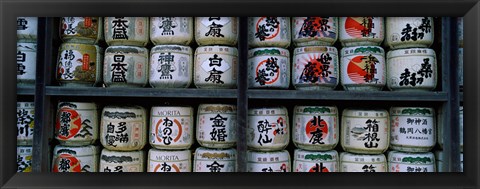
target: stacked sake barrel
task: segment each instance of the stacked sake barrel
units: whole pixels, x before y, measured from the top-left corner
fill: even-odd
[[[200,104],[198,108],[196,128],[196,138],[201,147],[197,148],[194,154],[193,172],[236,172],[236,149],[235,149],[237,138],[236,129],[237,131],[236,107],[235,105],[223,104]]]
[[[290,139],[290,125],[287,108],[280,106],[278,107],[265,107],[251,108],[248,110],[247,135],[246,141],[248,146],[247,155],[247,172],[291,172],[291,161],[289,152],[285,149],[289,143]]]
[[[103,39],[103,22],[101,17],[61,17],[60,32],[60,36],[63,42],[60,46],[58,52],[58,56],[56,66],[56,78],[61,86],[72,87],[90,87],[95,85],[101,81],[102,75],[103,49],[98,46],[99,42]]]
[[[192,17],[150,17],[150,40],[155,46],[150,50],[149,79],[149,84],[154,88],[187,88],[192,84],[193,66],[193,52],[190,46],[194,36],[193,19]]]
[[[104,30],[105,40],[108,45],[104,55],[103,78],[103,82],[106,87],[143,87],[148,83],[149,51],[145,47],[149,42],[149,17],[104,17],[104,24],[105,28]]]
[[[53,153],[52,166],[52,172],[99,172],[99,156],[100,148],[94,145],[98,139],[99,125],[98,120],[98,108],[96,104],[92,102],[59,102],[57,108],[54,135],[59,144],[55,146]]]
[[[390,50],[387,54],[387,87],[393,91],[405,91],[409,92],[426,91],[431,91],[436,88],[438,73],[436,55],[434,50],[429,48],[433,44],[434,34],[434,25],[432,17],[386,17],[386,35],[385,44]],[[435,159],[433,153],[429,152],[433,147],[436,141],[435,137],[436,133],[435,114],[435,109],[428,107],[392,107],[390,110],[392,126],[391,132],[391,149],[396,151],[389,152],[389,172],[434,172]]]
[[[343,47],[341,51],[340,65],[341,71],[341,83],[345,91],[381,91],[386,84],[386,73],[385,54],[384,49],[379,45],[384,41],[385,26],[383,17],[341,17],[339,24],[340,41]]]
[[[35,104],[32,102],[17,102],[17,172],[32,172],[32,150],[34,131]]]
[[[390,128],[389,115],[387,111],[382,109],[352,108],[347,108],[342,111],[341,132],[341,144],[344,151],[340,156],[340,172],[387,172],[387,161],[385,156],[383,153],[389,148]]]
[[[195,17],[195,40],[198,46],[195,52],[194,83],[197,88],[220,88],[225,89],[237,87],[238,71],[237,72],[238,56],[238,51],[236,47],[239,35],[239,18],[235,17]]]
[[[296,106],[294,108],[292,141],[298,149],[294,150],[293,172],[339,172],[338,152],[334,149],[338,143],[339,131],[339,120],[337,107],[333,106]]]
[[[38,21],[38,17],[17,17],[17,80],[17,84],[22,85],[35,86],[36,67],[37,59],[36,60],[37,48],[37,39]]]
[[[337,48],[332,45],[337,41],[339,32],[338,21],[338,17],[292,17],[292,40],[295,47],[293,54],[292,69],[292,85],[298,90],[312,90],[317,91],[328,90],[332,90],[338,85],[340,73],[339,71],[338,52]]]
[[[99,172],[145,172],[145,154],[142,150],[146,144],[147,136],[147,114],[145,108],[140,106],[128,105],[109,105],[104,107],[101,113],[100,130],[100,141],[103,147],[99,162]]]
[[[288,49],[285,49],[291,45],[291,23],[289,17],[248,17],[248,44],[249,48],[248,55],[248,88],[265,88],[288,89],[290,84],[290,54]]]

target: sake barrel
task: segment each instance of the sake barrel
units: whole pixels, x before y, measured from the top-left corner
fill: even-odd
[[[146,46],[149,41],[149,17],[104,17],[104,29],[105,39],[106,43],[110,46],[118,45],[139,46]]]
[[[338,152],[334,150],[321,152],[319,151],[308,151],[300,149],[295,149],[294,153],[293,172],[339,172]]]
[[[100,135],[100,142],[107,150],[122,151],[128,151],[139,150],[143,148],[147,139],[146,135],[147,131],[146,120],[146,111],[143,107],[137,106],[128,106],[124,105],[120,106],[112,105],[108,105],[103,108],[101,116]]]
[[[105,148],[104,148],[101,153],[100,161],[99,166],[99,172],[145,172],[145,155],[143,151],[111,151]]]
[[[341,72],[341,82],[344,89],[348,91],[381,91],[386,84],[386,73],[385,52],[381,47],[377,46],[358,46],[356,47],[348,47],[341,50],[340,66]]]
[[[295,106],[294,110],[292,134],[293,138],[292,140],[295,145],[299,148],[306,150],[322,151],[334,149],[338,142],[339,132],[339,124],[338,111],[337,107],[333,106]]]
[[[150,39],[154,45],[173,44],[184,45],[188,45],[192,42],[193,38],[193,17],[150,17]]]
[[[208,148],[200,147],[196,149],[194,157],[194,172],[236,172],[236,150],[232,148],[226,149],[214,149]]]
[[[34,102],[17,102],[17,145],[32,145],[33,143],[34,128],[35,112],[35,106]]]
[[[99,46],[95,45],[84,44],[74,43],[64,43],[60,45],[57,64],[57,71],[56,76],[57,80],[61,85],[70,87],[89,86],[93,86],[102,80],[102,73],[103,51]]]
[[[436,145],[436,128],[435,109],[428,107],[390,107],[391,124],[390,145],[391,149],[404,152],[428,152]]]
[[[65,42],[78,43],[93,44],[97,44],[101,40],[103,40],[103,17],[62,17],[60,25],[60,33],[61,39]]]
[[[99,126],[98,107],[95,103],[91,102],[59,102],[57,108],[56,120],[55,129],[55,138],[59,141],[61,145],[68,146],[83,146],[93,144],[98,139],[99,131]]]
[[[38,27],[38,17],[17,17],[17,41],[23,42],[27,42],[36,43],[37,39]]]
[[[290,129],[289,125],[288,112],[285,107],[264,107],[262,108],[250,108],[248,111],[247,134],[247,145],[249,149],[260,151],[277,151],[285,149],[289,142],[290,138]]]
[[[188,46],[176,45],[158,45],[153,47],[150,54],[150,59],[149,82],[152,87],[157,88],[188,88],[192,82],[193,72],[193,55],[192,48]]]
[[[357,154],[345,152],[340,153],[340,172],[387,172],[387,162],[386,158],[384,154],[374,154],[370,155],[362,154]]]
[[[52,168],[52,172],[98,172],[99,166],[98,168],[99,160],[99,147],[91,145],[74,147],[70,147],[58,145],[54,149],[53,153]]]
[[[397,91],[430,91],[436,89],[438,75],[437,62],[435,52],[433,49],[421,48],[413,48],[409,49],[402,49],[389,51],[387,54],[387,86],[390,90]]]
[[[308,47],[301,47],[295,48],[293,58],[292,83],[296,89],[301,90],[314,90],[318,91],[323,90],[332,90],[338,85],[340,73],[339,70],[338,51],[335,47],[319,46],[310,46]]]
[[[239,17],[195,17],[195,39],[198,45],[200,46],[215,45],[236,46],[239,36]]]
[[[247,172],[291,172],[291,168],[290,157],[288,151],[284,150],[273,152],[261,152],[247,150]]]
[[[286,48],[290,45],[291,39],[291,34],[290,17],[248,17],[248,43],[249,47],[277,47]]]
[[[430,47],[433,43],[434,39],[434,24],[433,17],[386,17],[386,34],[385,45],[393,49],[397,49],[417,47],[421,47],[426,48]]]
[[[230,148],[235,146],[237,139],[237,109],[235,105],[225,104],[200,104],[198,107],[197,119],[196,128],[196,139],[199,144],[204,147],[213,148]]]
[[[32,172],[32,146],[17,146],[17,156],[16,154],[17,160],[17,172]]]
[[[266,48],[255,48],[248,51],[248,88],[269,88],[288,89],[290,82],[290,55],[287,49],[272,47]]]
[[[292,41],[297,47],[322,45],[331,46],[334,44],[338,37],[339,30],[338,21],[338,17],[292,17]]]
[[[149,50],[143,47],[127,46],[111,46],[106,49],[105,53],[103,73],[103,80],[104,84],[108,87],[144,87],[148,83],[149,61]]]
[[[148,159],[148,163],[147,172],[191,172],[192,168],[191,151],[187,149],[188,150],[159,150],[153,148],[149,150]]]
[[[17,85],[31,85],[31,86],[35,85],[36,74],[37,54],[37,45],[35,41],[35,43],[31,43],[17,42]]]
[[[237,88],[237,80],[238,76],[237,72],[238,54],[237,48],[233,47],[221,46],[203,46],[196,49],[195,54],[194,81],[194,83],[197,88]]]
[[[388,162],[389,172],[436,172],[435,165],[435,159],[434,154],[430,152],[422,153],[410,153],[394,151],[390,151],[388,154]]]
[[[389,146],[390,126],[389,115],[387,111],[382,109],[374,109],[352,108],[345,108],[342,113],[341,136],[341,144],[344,151],[353,153],[366,154],[380,154],[386,151]]]
[[[342,44],[343,47],[364,46],[380,46],[383,41],[385,37],[385,26],[383,17],[339,17],[339,40]]]
[[[167,106],[153,106],[151,110],[150,133],[149,132],[150,139],[150,143],[154,148],[161,149],[189,149],[194,141],[194,128],[193,107]]]

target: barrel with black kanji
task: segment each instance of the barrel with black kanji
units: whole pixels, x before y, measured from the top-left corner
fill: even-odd
[[[292,17],[292,40],[294,44],[298,47],[311,46],[331,46],[335,43],[339,36],[338,17]]]
[[[117,45],[140,46],[146,46],[149,41],[149,17],[104,17],[104,31],[105,39],[106,43],[110,46]]]
[[[426,48],[430,47],[433,43],[434,39],[434,24],[433,17],[386,17],[386,34],[385,45],[393,49],[413,48],[414,47]]]
[[[277,47],[286,48],[290,46],[291,40],[291,28],[290,17],[248,17],[248,47]]]
[[[237,140],[237,136],[236,132],[237,128],[236,121],[237,123],[237,118],[236,114],[237,110],[235,105],[225,104],[200,104],[198,107],[196,133],[196,138],[198,143],[202,146],[210,148],[230,148],[235,146]]]
[[[250,108],[248,111],[247,134],[247,144],[248,148],[253,150],[260,151],[277,151],[285,149],[289,143],[290,139],[290,128],[289,124],[288,112],[286,108],[282,106],[278,107],[268,107]]]
[[[33,102],[17,102],[17,112],[16,110],[17,116],[17,145],[29,145],[29,146],[33,144],[34,129],[35,111],[35,103]]]
[[[31,85],[31,86],[35,85],[36,74],[37,54],[37,46],[36,42],[29,43],[21,42],[17,42],[17,54],[16,52],[17,60],[17,85]]]
[[[270,152],[261,152],[248,150],[246,154],[247,156],[247,172],[291,172],[291,160],[289,152],[285,150]]]
[[[149,133],[149,142],[152,147],[159,149],[176,150],[185,149],[189,149],[194,141],[194,127],[193,108],[186,106],[153,106],[151,110],[150,126]]]
[[[53,151],[52,168],[52,172],[98,172],[99,159],[99,155],[100,149],[98,146],[89,145],[85,146],[71,147],[56,145]]]
[[[333,150],[338,143],[340,135],[339,128],[340,127],[339,122],[338,109],[334,106],[295,106],[294,111],[292,127],[292,142],[299,148],[307,150],[322,151]]]
[[[127,46],[110,46],[106,49],[104,57],[103,80],[104,84],[108,87],[144,87],[148,83],[149,73],[149,50],[143,47]]]
[[[104,148],[101,152],[99,167],[99,172],[114,172],[112,173],[119,172],[145,172],[145,152],[141,150],[137,151],[112,151]]]
[[[200,46],[215,45],[236,46],[239,36],[239,17],[195,17],[195,39],[198,45]]]
[[[169,44],[188,45],[193,41],[194,30],[193,23],[194,18],[190,17],[150,17],[150,39],[154,45],[165,45]]]
[[[343,47],[364,46],[379,46],[383,41],[385,37],[385,26],[383,17],[339,17],[339,40],[342,44]]]
[[[33,43],[34,41],[36,44],[38,33],[38,17],[17,17],[17,41],[22,42],[29,42]]]
[[[92,44],[98,44],[99,41],[103,40],[103,26],[104,22],[102,17],[62,17],[60,25],[60,35],[61,39],[65,42],[79,43]]]
[[[227,149],[212,149],[200,147],[195,150],[193,169],[194,172],[236,172],[236,149],[231,148]]]
[[[56,116],[55,133],[55,137],[62,145],[67,146],[82,146],[92,144],[98,139],[99,132],[99,128],[98,107],[95,103],[91,102],[59,102]]]

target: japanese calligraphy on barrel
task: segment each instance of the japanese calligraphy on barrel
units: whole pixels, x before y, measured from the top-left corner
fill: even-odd
[[[226,149],[212,149],[201,147],[196,149],[194,157],[194,172],[236,172],[236,150],[232,148]]]
[[[438,72],[436,55],[434,49],[420,48],[413,48],[409,49],[402,49],[390,51],[387,54],[387,86],[390,90],[399,91],[430,91],[435,89],[437,85]]]
[[[290,54],[287,49],[272,47],[266,48],[255,48],[248,51],[248,88],[273,88],[288,89],[290,82]]]
[[[32,146],[17,146],[17,156],[16,154],[17,160],[17,172],[32,172]]]
[[[433,43],[434,39],[434,28],[433,17],[386,17],[386,34],[385,45],[392,49],[396,49],[418,47],[422,47],[426,48],[430,47]]]
[[[22,42],[27,42],[36,43],[37,39],[38,27],[38,17],[17,17],[17,41]]]
[[[104,31],[105,39],[106,43],[110,46],[117,45],[140,46],[146,46],[149,41],[149,17],[104,17]]]
[[[200,104],[198,107],[197,119],[196,136],[197,142],[202,146],[210,148],[230,148],[235,146],[237,139],[237,127],[236,123],[237,119],[237,110],[235,105],[223,104]]]
[[[35,112],[35,106],[34,102],[17,102],[17,145],[32,145],[33,143],[34,128]]]
[[[247,137],[247,145],[249,149],[260,151],[276,151],[284,149],[288,145],[290,138],[290,129],[289,125],[288,112],[285,107],[266,107],[264,108],[252,108],[248,110]]]
[[[291,25],[289,17],[248,17],[248,47],[277,47],[286,48],[290,45],[291,41]]]
[[[435,159],[434,154],[430,152],[422,153],[412,153],[393,151],[388,152],[388,166],[389,172],[436,172],[435,163]]]
[[[319,45],[332,46],[338,38],[338,17],[292,17],[292,40],[294,44],[298,47],[309,46],[315,46]]]
[[[199,46],[214,45],[236,46],[239,36],[239,17],[195,17],[195,40]]]
[[[17,84],[22,85],[34,85],[35,83],[36,75],[37,53],[37,46],[36,42],[34,43],[30,43],[18,42],[17,45],[17,55],[16,53],[17,61]]]
[[[146,111],[143,107],[137,106],[104,106],[101,116],[100,137],[100,141],[103,146],[109,150],[122,151],[128,151],[139,150],[143,148],[146,142],[146,135],[147,131],[146,124]]]
[[[284,150],[273,152],[261,152],[247,150],[247,172],[291,172],[291,163],[290,156],[288,151]]]
[[[341,51],[340,65],[341,69],[341,82],[344,89],[348,91],[381,91],[386,84],[386,73],[385,54],[383,48],[376,46],[359,46],[357,47],[351,47],[343,48]]]
[[[111,151],[105,148],[104,148],[101,153],[99,167],[99,172],[145,172],[145,155],[143,151]]]
[[[99,166],[98,168],[99,160],[99,147],[91,145],[75,147],[69,147],[58,145],[54,147],[53,153],[52,168],[52,172],[98,172]]]
[[[299,148],[307,150],[323,151],[328,150],[332,150],[336,146],[338,142],[339,132],[339,124],[338,111],[335,106],[295,106],[294,110],[293,123],[292,140],[295,145]]]
[[[65,42],[78,43],[92,44],[97,44],[101,40],[103,40],[103,17],[61,17],[60,30],[61,39]]]
[[[390,110],[391,121],[390,148],[394,150],[405,152],[428,152],[436,145],[436,128],[435,111],[433,108],[425,107],[391,107]]]
[[[192,42],[193,38],[193,17],[150,17],[150,39],[154,45],[173,44],[184,45],[188,45]]]
[[[338,52],[335,47],[319,46],[311,46],[307,47],[301,47],[295,48],[293,58],[292,83],[296,89],[301,90],[332,90],[338,85],[339,81],[339,71]]]
[[[379,46],[383,41],[385,36],[385,32],[384,17],[339,17],[339,40],[342,44],[343,47],[364,46]]]
[[[357,154],[345,152],[340,153],[340,172],[387,172],[387,162],[386,158],[384,154],[373,154],[369,155],[363,154]]]
[[[389,115],[387,111],[382,109],[369,109],[349,108],[344,109],[342,114],[341,135],[341,144],[343,149],[347,152],[363,154],[380,154],[386,151],[389,146],[390,126]]]
[[[147,172],[192,172],[192,164],[191,155],[192,157],[191,151],[187,149],[185,150],[170,150],[172,151],[164,150],[159,150],[153,148],[149,150],[148,157],[148,163]]]
[[[107,87],[144,87],[148,82],[149,60],[148,62],[149,53],[148,49],[143,47],[127,46],[111,46],[106,49],[104,59],[103,79],[104,83]]]
[[[92,144],[98,139],[99,131],[98,114],[97,105],[92,102],[59,102],[56,116],[55,133],[55,138],[59,141],[61,145],[66,146],[82,146]]]
[[[151,110],[151,116],[149,138],[150,143],[154,148],[161,149],[188,149],[193,144],[194,138],[194,126],[193,109],[192,107],[168,106],[153,106]]]
[[[237,48],[233,47],[221,46],[203,46],[197,48],[195,52],[194,81],[195,86],[198,88],[237,88],[237,73],[238,53]]]
[[[157,88],[188,88],[192,82],[193,68],[193,55],[192,48],[188,46],[176,45],[158,45],[153,47],[150,54],[150,59],[149,82],[152,87]]]
[[[293,168],[293,172],[339,172],[338,164],[338,152],[334,150],[321,152],[319,151],[308,151],[300,149],[295,149],[294,154]]]
[[[99,46],[95,45],[82,44],[72,43],[63,43],[60,47],[57,61],[57,70],[56,77],[58,81],[61,85],[73,87],[84,86],[93,86],[97,83],[101,81],[102,74],[103,50]]]

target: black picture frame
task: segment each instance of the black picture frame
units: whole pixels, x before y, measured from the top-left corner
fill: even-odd
[[[303,0],[237,0],[233,1],[209,0],[198,1],[186,0],[143,0],[139,1],[127,0],[96,1],[92,0],[47,0],[32,1],[26,0],[13,0],[0,2],[1,20],[0,24],[1,32],[0,39],[1,43],[0,56],[3,60],[0,64],[0,87],[1,91],[0,106],[0,144],[0,183],[3,188],[100,188],[104,187],[121,188],[247,188],[359,188],[426,188],[479,188],[479,151],[480,141],[478,136],[479,112],[479,91],[476,85],[480,82],[478,65],[480,56],[479,39],[480,5],[477,0],[422,0],[410,1],[394,0],[390,1],[368,0],[355,1],[347,0],[323,1]],[[305,173],[269,174],[247,173],[227,173],[218,175],[197,173],[171,174],[128,173],[118,174],[93,173],[75,174],[33,173],[16,173],[15,154],[16,148],[15,126],[16,88],[14,66],[16,38],[15,22],[17,16],[49,17],[72,16],[149,16],[160,15],[205,16],[213,14],[223,16],[237,16],[241,17],[265,15],[286,16],[311,15],[346,16],[364,15],[379,16],[437,16],[464,17],[464,102],[464,142],[464,172],[460,173],[405,174],[399,173],[377,173],[373,175],[349,173],[332,173],[319,176]],[[39,30],[39,36],[45,35],[48,30]],[[40,53],[37,59],[46,59]],[[57,49],[45,49],[53,52]],[[41,100],[34,103],[45,103]],[[46,92],[36,90],[40,93]]]

